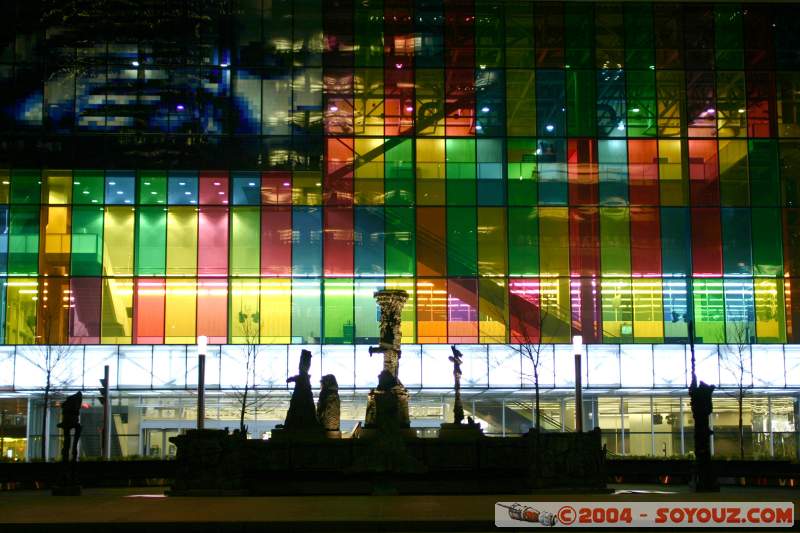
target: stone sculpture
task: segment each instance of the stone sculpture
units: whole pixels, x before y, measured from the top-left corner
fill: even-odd
[[[309,371],[311,364],[312,353],[307,350],[302,350],[299,366],[298,374],[287,379],[287,383],[294,382],[294,389],[291,397],[289,409],[283,427],[288,430],[318,429],[319,425],[317,418],[313,395],[311,388]]]
[[[317,406],[317,419],[327,435],[333,437],[340,436],[340,401],[338,393],[338,384],[334,375],[329,374],[322,377],[321,382],[321,389]]]
[[[82,430],[80,422],[80,412],[82,405],[82,394],[79,390],[78,392],[66,398],[61,404],[62,414],[62,420],[56,427],[63,429],[62,461],[66,462],[70,460],[70,447],[71,449],[71,460],[76,463],[78,455],[78,445]]]
[[[461,353],[454,344],[451,348],[453,355],[448,358],[453,364],[453,370],[455,394],[453,411],[455,424],[461,424],[464,418],[464,413],[460,391],[460,381],[462,374],[461,368],[462,358]]]

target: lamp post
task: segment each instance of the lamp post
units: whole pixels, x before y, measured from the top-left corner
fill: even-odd
[[[581,356],[583,345],[582,336],[578,335],[573,336],[573,344],[572,342],[575,365],[575,428],[576,432],[581,433],[583,432],[583,417],[582,394],[581,363]]]
[[[198,363],[198,394],[197,417],[197,429],[200,430],[204,429],[205,401],[204,395],[205,383],[205,359],[207,350],[208,340],[207,336],[202,335],[197,337]]]

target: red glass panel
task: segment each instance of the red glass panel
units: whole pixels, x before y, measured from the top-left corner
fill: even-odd
[[[774,74],[770,72],[762,72],[746,71],[747,117],[748,136],[762,138],[776,137],[776,91]]]
[[[164,340],[165,294],[165,280],[161,278],[136,278],[135,282],[134,305],[133,340],[134,344],[162,344]]]
[[[597,205],[599,197],[598,182],[597,150],[594,139],[568,139],[568,155],[569,205]]]
[[[539,279],[509,279],[509,310],[511,331],[510,335],[512,343],[538,343],[541,337],[540,318],[540,304]]]
[[[69,344],[100,344],[100,326],[102,291],[100,278],[72,278],[70,282],[69,311]]]
[[[263,207],[261,219],[261,276],[290,276],[292,261],[292,213],[290,207]]]
[[[324,213],[324,241],[323,245],[324,255],[324,275],[330,277],[346,277],[353,276],[354,267],[353,258],[353,208],[325,208]]]
[[[447,307],[448,319],[448,342],[455,343],[478,343],[478,284],[477,279],[463,279],[450,278],[448,282]]]
[[[642,207],[631,207],[630,211],[631,251],[632,275],[648,277],[661,275],[662,271],[660,225],[660,208]]]
[[[199,197],[200,205],[227,205],[229,202],[229,182],[228,173],[220,171],[214,172],[205,171],[200,173],[199,178]]]
[[[404,62],[388,63],[385,71],[384,90],[384,111],[385,115],[384,124],[384,131],[387,136],[407,135],[413,131],[414,117],[414,70],[406,67]]]
[[[434,207],[417,207],[417,231],[416,235],[417,257],[417,276],[446,276],[446,238],[445,234],[446,222],[446,208]]]
[[[262,172],[261,187],[261,200],[263,204],[272,205],[292,205],[292,176],[291,172],[276,171]]]
[[[200,207],[198,215],[198,277],[225,277],[228,273],[228,252],[229,226],[228,207]]]
[[[691,203],[695,206],[714,206],[720,204],[719,170],[717,144],[716,140],[688,140],[689,172],[691,191]]]
[[[353,205],[353,190],[354,139],[350,138],[327,138],[326,143],[326,158],[323,196],[325,205]]]
[[[475,102],[474,71],[470,69],[447,69],[445,73],[445,127],[447,136],[474,136],[475,114]]]
[[[570,255],[570,271],[572,276],[598,276],[600,267],[599,238],[599,208],[581,207],[569,209]]]
[[[228,293],[227,279],[200,279],[198,283],[197,308],[197,335],[207,335],[210,343],[215,344],[222,344],[227,342],[227,327]]]
[[[722,256],[720,208],[691,208],[692,224],[692,255],[693,275],[698,276],[722,276]]]
[[[658,160],[658,150],[657,139],[644,139],[642,140],[628,140],[628,146],[630,205],[659,205]]]

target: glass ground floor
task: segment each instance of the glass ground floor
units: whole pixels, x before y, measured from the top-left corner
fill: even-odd
[[[672,457],[689,455],[693,447],[693,419],[686,391],[586,391],[584,398],[584,428],[601,427],[604,442],[611,456],[643,456]],[[195,392],[118,391],[112,401],[112,456],[173,457],[175,450],[168,438],[196,426],[196,396]],[[785,391],[748,390],[743,398],[741,412],[745,457],[798,459],[798,394]],[[463,396],[466,415],[474,417],[489,436],[510,436],[525,433],[535,424],[535,397],[533,389],[519,390],[465,391]],[[42,394],[0,398],[3,417],[0,444],[4,460],[36,460],[41,457],[42,435]],[[739,405],[737,389],[721,389],[715,393],[712,419],[714,456],[739,457]],[[453,393],[448,390],[411,390],[410,412],[412,424],[420,437],[435,437],[441,423],[452,420]],[[245,421],[250,438],[268,438],[272,429],[284,420],[289,402],[288,391],[261,390],[255,391],[255,401],[246,412]],[[541,392],[539,423],[544,431],[573,431],[575,426],[574,391],[551,389]],[[232,430],[239,427],[241,396],[235,391],[214,391],[207,394],[206,427]],[[99,456],[102,421],[102,407],[92,391],[85,391],[82,424],[81,456]],[[342,405],[341,425],[345,438],[364,419],[367,390],[342,390],[340,394]],[[60,414],[57,406],[51,406],[45,443],[49,457],[56,457],[60,446],[60,435],[56,425]]]

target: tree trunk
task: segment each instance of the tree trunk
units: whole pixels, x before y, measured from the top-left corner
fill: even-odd
[[[41,457],[42,461],[46,462],[48,453],[47,446],[48,417],[49,411],[49,406],[50,386],[49,379],[45,386],[44,398],[41,439],[42,439],[41,446]]]
[[[534,424],[538,432],[540,428],[540,394],[538,373],[538,369],[534,366],[534,375],[535,397],[535,419]]]
[[[245,427],[244,423],[247,405],[247,399],[249,386],[246,385],[243,393],[242,400],[240,416],[240,432],[242,436],[246,436],[245,433]]]
[[[739,439],[740,455],[740,459],[744,459],[745,454],[744,445],[743,415],[743,399],[744,391],[740,386],[738,397],[738,419]]]

